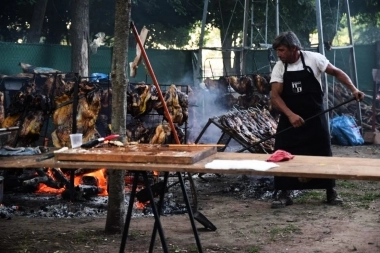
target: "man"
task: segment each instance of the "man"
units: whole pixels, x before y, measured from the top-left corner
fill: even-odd
[[[292,31],[280,33],[274,41],[272,46],[280,60],[276,64],[273,69],[271,76],[271,100],[274,106],[279,110],[281,114],[277,130],[278,132],[289,127],[291,128],[275,137],[275,150],[284,150],[295,155],[324,156],[332,156],[330,137],[327,119],[327,115],[323,114],[305,122],[305,120],[324,111],[323,100],[323,94],[321,82],[321,76],[323,72],[333,76],[348,88],[357,101],[361,101],[364,97],[364,93],[358,90],[353,84],[350,78],[340,69],[329,63],[326,57],[319,53],[301,50],[301,45],[297,37]],[[284,177],[274,177],[275,189],[281,191],[277,199],[273,201],[272,208],[284,207],[293,204],[290,194],[290,190],[303,189],[326,189],[327,203],[332,204],[341,204],[343,201],[334,189],[335,185],[335,180],[331,179],[307,179]]]

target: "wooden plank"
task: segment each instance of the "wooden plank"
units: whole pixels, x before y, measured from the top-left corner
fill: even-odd
[[[173,146],[175,147],[158,145],[129,145],[131,146],[119,147],[96,148],[90,149],[84,149],[80,148],[76,149],[70,149],[59,152],[55,152],[55,156],[58,161],[82,161],[105,162],[141,163],[176,164],[193,164],[217,152],[216,147],[190,146],[185,145],[183,146]]]
[[[94,167],[103,167],[111,169],[142,170],[148,170],[176,172],[205,173],[230,174],[240,175],[243,174],[250,175],[273,176],[305,177],[310,178],[325,178],[367,180],[380,180],[379,159],[341,157],[325,157],[303,156],[297,156],[292,160],[284,162],[278,162],[279,167],[273,168],[267,171],[258,171],[251,169],[209,169],[205,168],[206,164],[216,159],[246,160],[251,159],[264,161],[270,157],[266,154],[236,153],[222,152],[210,156],[200,161],[193,164],[183,164],[127,163],[88,162],[80,162],[58,161],[55,163],[55,167],[73,168],[82,166],[87,168]],[[49,164],[48,160],[45,164]],[[49,162],[54,164],[54,161]]]
[[[206,173],[229,174],[242,175],[281,176],[315,178],[328,178],[354,180],[380,180],[380,171],[379,169],[380,159],[344,157],[326,157],[304,156],[296,156],[292,160],[284,162],[278,162],[279,167],[273,168],[267,171],[258,171],[250,169],[206,169],[205,165],[215,159],[246,160],[251,159],[264,161],[271,155],[265,154],[239,153],[219,152],[192,164],[177,164],[175,159],[171,158],[171,163],[133,163],[117,162],[95,161],[91,160],[81,161],[59,161],[54,158],[48,159],[40,162],[36,162],[36,156],[28,157],[18,156],[12,157],[0,158],[0,168],[7,169],[37,168],[44,167],[67,168],[77,169],[78,168],[100,168],[115,169],[132,170],[174,172]]]

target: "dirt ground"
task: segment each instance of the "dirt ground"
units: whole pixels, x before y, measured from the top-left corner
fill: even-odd
[[[316,253],[331,253],[356,252],[365,253],[380,252],[380,182],[338,180],[336,188],[345,202],[342,206],[330,206],[325,203],[325,193],[319,190],[305,191],[296,196],[294,205],[281,209],[270,209],[270,199],[258,199],[248,196],[242,197],[241,189],[232,190],[244,180],[251,180],[243,176],[211,175],[207,177],[208,182],[195,178],[197,184],[199,209],[218,229],[214,231],[206,230],[200,223],[196,222],[204,252],[232,253],[236,252],[259,253],[269,252]],[[119,252],[121,235],[104,235],[105,214],[97,217],[85,218],[33,218],[22,216],[14,216],[9,219],[0,219],[0,252],[39,252],[43,253],[84,252]],[[162,216],[162,222],[170,252],[198,252],[187,214]],[[132,218],[126,252],[148,252],[154,218],[145,216]],[[334,156],[380,158],[380,146],[365,146],[351,147],[333,146]],[[156,239],[154,252],[162,252],[160,241]]]

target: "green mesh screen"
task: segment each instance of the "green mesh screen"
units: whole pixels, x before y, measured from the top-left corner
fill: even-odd
[[[71,49],[69,46],[38,44],[21,44],[0,42],[0,53],[1,57],[0,66],[0,74],[11,75],[22,72],[18,63],[22,62],[41,67],[50,67],[65,72],[70,72],[71,68]],[[158,50],[148,49],[147,54],[157,79],[160,84],[168,84],[172,83],[186,85],[193,85],[193,62],[192,54],[197,51],[185,50]],[[356,62],[359,88],[365,91],[370,91],[373,85],[372,74],[372,69],[376,67],[376,50],[375,45],[357,45],[355,49]],[[246,73],[270,73],[269,54],[268,50],[256,50],[247,52],[246,59]],[[89,59],[89,73],[103,73],[108,74],[111,69],[112,48],[99,47],[96,54],[90,54]],[[341,50],[326,51],[327,58],[338,67],[342,68],[344,71],[352,77],[349,49],[339,49]],[[130,78],[130,82],[137,82],[144,81],[148,83],[152,83],[151,79],[148,74],[143,65],[141,64],[138,69],[136,78]],[[136,47],[130,47],[128,54],[128,62],[133,61],[136,53]]]

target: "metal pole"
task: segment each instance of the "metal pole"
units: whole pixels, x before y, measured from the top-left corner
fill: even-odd
[[[280,32],[279,31],[279,0],[276,0],[276,34],[277,36]]]
[[[254,26],[254,0],[252,0],[251,3],[251,28],[250,41],[250,45],[252,48],[253,44],[253,40]]]
[[[249,4],[248,0],[245,0],[244,13],[243,18],[244,16],[243,25],[243,33],[242,48],[240,58],[241,62],[240,67],[241,65],[240,73],[241,71],[241,75],[244,75],[246,71],[245,69],[246,63],[246,59],[245,48],[247,44],[247,24],[248,18],[247,11],[249,8]]]
[[[320,0],[316,0],[316,16],[318,35],[318,43],[319,53],[322,53],[320,54],[325,55],[324,45],[323,40],[324,42],[323,33],[323,29],[321,11],[321,5]],[[324,105],[326,109],[328,106],[328,91],[327,74],[325,73],[322,74],[321,83],[322,81],[321,85],[325,87],[325,98]],[[326,116],[327,120],[327,121],[329,125],[329,118],[327,114]]]
[[[199,42],[198,57],[196,74],[199,81],[200,82],[202,82],[202,55],[204,38],[205,30],[205,25],[207,16],[208,6],[208,1],[210,0],[205,0],[204,3],[203,13],[201,30]]]
[[[352,45],[352,47],[350,49],[350,53],[352,61],[352,72],[354,84],[359,90],[359,85],[358,81],[357,72],[356,62],[354,45],[352,33],[351,18],[350,14],[349,1],[347,0],[345,2],[346,6],[347,20],[348,31],[349,33],[350,45]],[[358,110],[357,118],[360,127],[362,126],[362,122],[361,109],[360,102],[357,102],[357,106]]]
[[[268,44],[267,40],[268,32],[268,0],[266,2],[266,12],[265,17],[266,15],[265,20],[265,42],[266,46]]]

